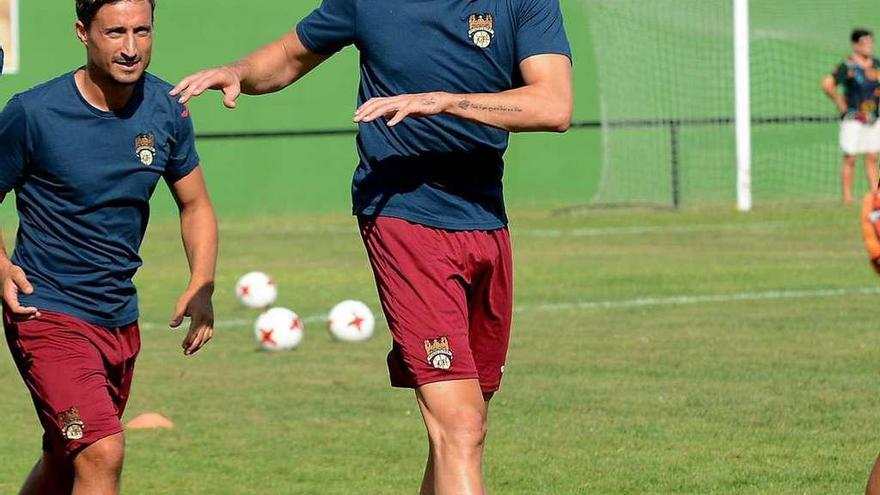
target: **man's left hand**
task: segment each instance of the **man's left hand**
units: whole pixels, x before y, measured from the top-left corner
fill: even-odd
[[[381,117],[388,119],[387,126],[393,127],[407,117],[425,117],[443,113],[450,105],[452,98],[451,94],[440,92],[433,92],[429,93],[409,94],[390,97],[378,97],[372,98],[357,109],[353,120],[357,123],[371,122]]]
[[[213,285],[205,285],[195,288],[188,288],[180,298],[177,303],[169,325],[172,328],[179,328],[185,316],[191,318],[188,332],[182,343],[182,347],[185,355],[192,355],[204,346],[213,337],[214,315],[211,298],[213,291]]]

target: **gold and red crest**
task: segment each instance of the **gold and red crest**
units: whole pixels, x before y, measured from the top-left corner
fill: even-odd
[[[148,166],[152,164],[155,157],[156,150],[155,145],[155,136],[151,133],[141,133],[136,136],[135,141],[135,153],[143,165]]]
[[[446,336],[435,338],[424,341],[424,346],[427,356],[427,360],[434,368],[439,369],[447,370],[451,367],[453,355],[450,345]]]
[[[77,408],[76,407],[72,407],[57,414],[58,423],[60,424],[63,437],[68,440],[80,440],[84,435],[84,423]]]
[[[469,26],[468,35],[477,47],[486,48],[490,45],[495,34],[494,27],[494,18],[492,14],[488,13],[472,14],[467,21]]]

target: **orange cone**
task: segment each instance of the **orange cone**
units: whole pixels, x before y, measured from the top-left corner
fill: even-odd
[[[157,413],[144,413],[134,418],[127,423],[126,427],[130,429],[169,429],[174,427],[174,423],[169,419]]]

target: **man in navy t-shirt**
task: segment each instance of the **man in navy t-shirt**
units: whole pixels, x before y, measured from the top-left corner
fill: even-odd
[[[0,199],[14,189],[19,223],[14,254],[8,259],[0,241],[0,276],[3,282],[4,326],[11,353],[32,396],[44,431],[44,455],[31,473],[20,493],[118,493],[123,456],[123,428],[120,422],[130,390],[134,363],[140,347],[137,295],[131,279],[141,264],[138,252],[148,221],[150,198],[160,178],[168,183],[180,207],[182,233],[191,270],[190,283],[173,312],[171,327],[177,327],[185,316],[191,316],[191,327],[182,344],[187,356],[199,350],[212,336],[213,312],[211,304],[217,244],[216,220],[199,165],[188,109],[167,95],[172,86],[145,72],[151,59],[154,0],[76,0],[77,34],[87,51],[87,65],[11,98],[0,117]]]
[[[507,353],[512,306],[512,263],[502,191],[503,157],[511,131],[566,131],[572,111],[571,60],[558,0],[460,0],[438,1],[386,0],[326,0],[296,26],[295,30],[234,64],[200,72],[181,81],[172,92],[183,103],[209,89],[222,89],[226,106],[234,109],[239,93],[264,94],[289,86],[340,49],[353,44],[360,52],[360,88],[354,121],[360,125],[357,146],[360,159],[354,175],[352,191],[354,207],[394,342],[388,361],[392,385],[414,388],[429,435],[430,449],[422,487],[422,494],[476,494],[484,491],[480,469],[489,398],[499,387]]]

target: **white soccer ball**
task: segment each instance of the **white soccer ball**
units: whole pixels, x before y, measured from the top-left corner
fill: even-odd
[[[258,343],[264,350],[277,351],[293,349],[300,343],[304,335],[304,327],[303,323],[297,314],[289,309],[275,307],[261,314],[257,319],[255,325],[255,335]]]
[[[349,342],[359,342],[367,340],[372,336],[375,324],[375,319],[373,314],[367,305],[359,301],[347,300],[341,302],[332,308],[328,317],[328,327],[331,334],[338,340]]]
[[[267,274],[260,272],[250,272],[241,277],[236,284],[236,295],[239,301],[244,305],[250,308],[264,308],[269,306],[275,302],[277,297],[277,288],[273,280]]]

